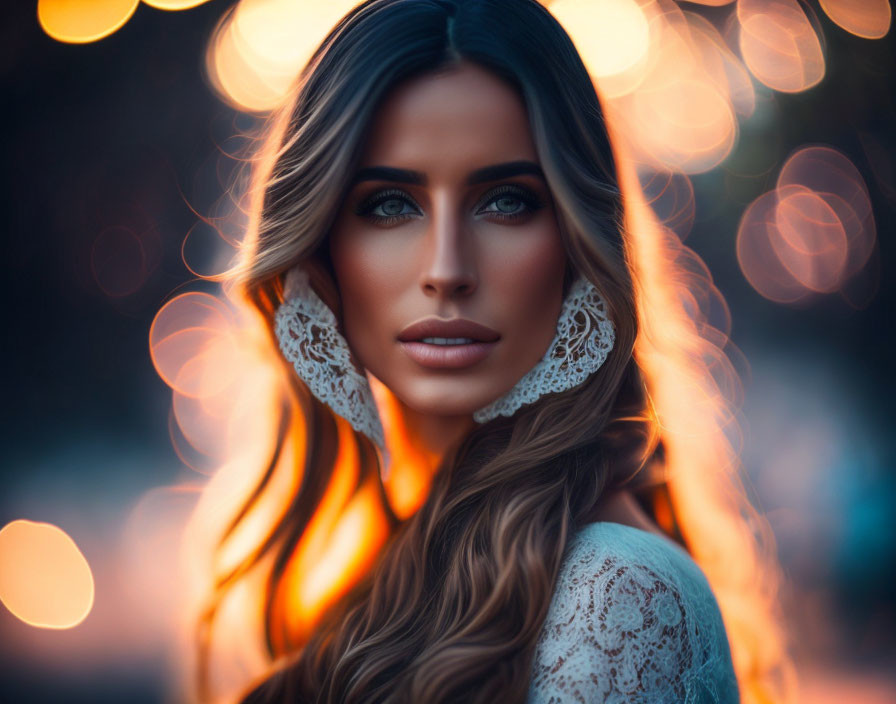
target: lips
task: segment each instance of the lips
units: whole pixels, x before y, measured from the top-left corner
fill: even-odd
[[[411,359],[421,366],[432,369],[458,369],[470,366],[488,357],[500,338],[499,333],[487,327],[465,319],[444,320],[437,318],[428,318],[411,325],[400,332],[397,338],[402,349]],[[460,339],[471,340],[462,344],[446,344]]]
[[[464,319],[459,318],[448,320],[436,318],[427,318],[405,328],[398,334],[397,339],[401,342],[420,342],[426,338],[464,338],[471,339],[475,342],[482,342],[489,343],[496,342],[500,337],[499,333],[483,325]]]

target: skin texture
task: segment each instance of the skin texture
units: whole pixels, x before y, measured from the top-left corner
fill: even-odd
[[[442,451],[472,428],[472,413],[503,395],[540,360],[554,336],[562,301],[563,277],[567,261],[548,187],[542,177],[527,173],[469,185],[470,174],[485,167],[512,162],[539,162],[524,105],[517,93],[497,76],[472,64],[464,63],[450,70],[412,79],[389,93],[374,117],[358,170],[387,166],[421,173],[426,182],[410,184],[382,177],[356,183],[346,197],[331,232],[330,251],[340,295],[345,336],[361,364],[388,387],[403,404],[408,423],[433,451]],[[407,355],[396,337],[407,326],[431,315],[443,319],[466,318],[499,332],[500,338],[486,358],[462,369],[426,369]],[[399,214],[392,222],[382,219],[388,214]]]

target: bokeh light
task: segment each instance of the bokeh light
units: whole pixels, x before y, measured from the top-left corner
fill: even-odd
[[[889,0],[819,0],[819,4],[831,20],[847,31],[857,36],[869,39],[878,39],[883,37],[888,33],[892,16],[892,12]]]
[[[832,148],[824,146],[808,146],[796,150],[786,161],[782,167],[777,182],[778,189],[791,185],[802,186],[813,191],[833,210],[845,232],[849,247],[849,252],[844,273],[845,278],[856,273],[867,263],[876,242],[876,229],[870,197],[865,181],[856,167],[844,154]]]
[[[38,17],[40,25],[48,35],[59,41],[70,43],[89,43],[111,35],[127,23],[139,4],[141,0],[38,0]],[[209,0],[142,0],[145,4],[157,9],[172,11],[191,9]]]
[[[648,205],[650,206],[660,223],[672,230],[681,238],[685,238],[693,226],[696,210],[693,184],[688,176],[680,173],[657,171],[647,171],[639,174],[641,187]]]
[[[96,41],[113,33],[125,24],[137,8],[140,0],[38,0],[37,14],[40,25],[49,36],[61,42],[74,43],[86,43]]]
[[[196,398],[204,398],[215,395],[226,388],[235,369],[215,368],[211,373],[207,371],[211,365],[203,364],[201,360],[202,356],[218,358],[227,347],[228,335],[232,322],[230,311],[218,298],[207,294],[191,292],[176,297],[163,306],[157,314],[150,330],[150,352],[157,371],[167,384],[180,394]]]
[[[819,195],[808,189],[800,186],[785,186],[778,191],[778,201],[775,212],[775,229],[781,236],[771,238],[771,243],[779,260],[793,277],[806,288],[819,292],[832,292],[838,288],[847,256],[847,243],[844,229],[836,214]]]
[[[749,73],[740,58],[733,53],[724,37],[707,19],[693,12],[684,12],[698,59],[709,78],[723,94],[727,95],[735,112],[742,117],[749,117],[754,113],[756,102],[755,89]]]
[[[358,2],[354,0],[333,0],[323,3],[293,0],[243,0],[222,19],[208,47],[206,58],[207,72],[212,85],[222,98],[239,109],[255,112],[269,111],[281,102],[316,48],[339,19]]]
[[[790,273],[777,256],[772,240],[779,235],[775,230],[776,210],[778,203],[778,195],[776,191],[769,191],[753,201],[743,214],[738,229],[736,244],[736,252],[739,265],[743,274],[752,287],[761,295],[772,301],[780,303],[795,303],[809,297],[809,292]]]
[[[694,14],[684,12],[675,4],[650,0],[639,4],[637,17],[645,19],[647,28],[630,10],[613,15],[611,5],[575,2],[551,2],[549,8],[581,49],[584,61],[605,103],[606,112],[617,122],[636,159],[655,168],[690,173],[699,173],[712,169],[728,156],[736,141],[738,126],[735,113],[750,114],[753,109],[753,90],[746,71],[713,25]],[[633,48],[627,59],[616,64],[602,54],[613,46],[595,47],[595,23],[602,27],[599,37],[610,36]],[[646,51],[639,49],[646,40]]]
[[[603,81],[628,71],[646,60],[649,47],[649,26],[644,12],[635,0],[555,0],[550,6],[551,12],[564,26],[579,28],[575,35],[576,47],[592,76]]]
[[[14,520],[0,530],[0,601],[19,619],[32,626],[53,629],[69,629],[81,623],[92,609],[94,597],[94,581],[89,565],[73,540],[61,529],[51,524],[24,520]]]
[[[813,293],[830,293],[838,290],[867,263],[875,244],[876,230],[867,187],[857,169],[847,157],[830,147],[808,146],[797,150],[787,159],[778,176],[776,188],[757,198],[746,210],[739,225],[737,239],[737,255],[741,270],[754,289],[770,300],[785,303],[802,301]]]
[[[737,16],[740,23],[740,49],[747,67],[758,80],[769,87],[782,92],[798,92],[806,90],[820,82],[825,75],[825,63],[820,40],[809,19],[797,0],[737,0]]]
[[[141,0],[146,4],[157,9],[172,11],[190,9],[206,2],[209,0]]]

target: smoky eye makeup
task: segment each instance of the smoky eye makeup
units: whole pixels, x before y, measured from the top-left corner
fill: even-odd
[[[545,202],[532,189],[521,184],[507,183],[488,190],[476,203],[472,210],[476,216],[505,222],[525,219],[545,206]],[[355,215],[376,224],[387,226],[422,215],[422,209],[406,191],[394,188],[389,188],[376,191],[363,199],[353,208]]]
[[[414,200],[406,192],[396,188],[388,188],[377,192],[361,200],[355,208],[355,215],[372,219],[381,219],[385,216],[375,214],[373,211],[380,206],[392,201],[399,203],[406,203],[412,206],[419,212],[420,208]],[[385,217],[397,217],[396,213],[386,214]],[[411,213],[401,213],[402,217]]]
[[[544,207],[544,203],[540,197],[529,188],[518,184],[503,184],[487,192],[479,201],[475,209],[477,215],[484,215],[493,216],[503,220],[521,219],[528,216]]]

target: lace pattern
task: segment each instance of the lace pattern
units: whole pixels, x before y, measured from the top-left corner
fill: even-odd
[[[572,539],[536,649],[527,704],[670,704],[737,704],[739,696],[723,622],[714,597],[701,571],[685,552],[663,538],[629,526],[612,523],[589,524]]]
[[[297,373],[317,398],[331,407],[334,412],[348,421],[356,431],[363,433],[382,449],[385,445],[383,429],[368,379],[355,366],[347,341],[339,332],[334,314],[311,288],[307,272],[297,267],[289,272],[285,281],[285,301],[275,313],[275,330],[281,350],[287,360],[292,363]]]
[[[353,360],[347,341],[339,332],[334,314],[312,289],[307,272],[297,265],[288,273],[285,282],[284,301],[275,314],[275,331],[281,351],[314,395],[351,424],[354,429],[367,435],[378,447],[385,450],[384,431],[368,380]],[[475,422],[483,423],[500,415],[511,416],[523,405],[532,403],[546,393],[564,391],[580,384],[603,364],[615,341],[615,332],[607,312],[606,304],[595,286],[580,276],[573,284],[563,303],[555,337],[542,359],[514,385],[508,393],[473,414]]]
[[[596,287],[584,277],[579,277],[573,284],[564,302],[557,326],[557,332],[551,344],[541,360],[506,394],[487,406],[475,412],[472,418],[479,423],[484,423],[499,416],[511,416],[523,405],[532,403],[546,393],[564,391],[579,385],[604,363],[615,342],[615,331],[608,315],[606,304]]]

